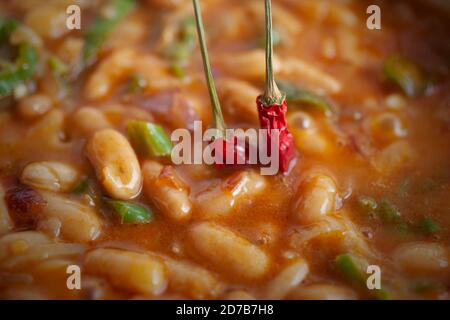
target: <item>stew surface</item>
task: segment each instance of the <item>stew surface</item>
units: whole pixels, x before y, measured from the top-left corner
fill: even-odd
[[[426,6],[419,1],[273,0],[275,73],[281,89],[287,93],[289,128],[295,139],[296,165],[289,173],[264,177],[256,166],[219,169],[205,164],[172,164],[170,156],[169,134],[178,127],[193,130],[194,120],[202,121],[203,130],[212,125],[211,108],[203,71],[191,1],[174,0],[48,1],[0,1],[0,298],[9,299],[448,299],[450,287],[450,95],[449,91],[450,25],[445,11]],[[264,91],[264,1],[203,0],[202,8],[213,73],[227,126],[234,128],[259,128],[255,98]],[[368,30],[366,9],[373,1],[381,8],[381,29]],[[67,28],[67,6],[75,4],[81,9],[81,30]],[[68,288],[78,283],[68,278],[80,267],[80,288]]]

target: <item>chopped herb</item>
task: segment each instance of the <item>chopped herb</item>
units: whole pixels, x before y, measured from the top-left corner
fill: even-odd
[[[72,190],[71,192],[75,194],[83,194],[87,192],[89,187],[89,177],[85,176],[83,176]]]
[[[387,78],[399,86],[403,90],[405,94],[411,97],[416,97],[420,95],[424,92],[426,88],[427,82],[424,75],[418,66],[406,58],[398,55],[393,55],[386,60],[384,67],[384,72]]]
[[[386,199],[382,199],[380,202],[380,215],[383,220],[389,222],[399,222],[401,219],[401,215],[399,211],[397,209],[390,201]]]
[[[323,112],[327,115],[331,114],[332,110],[331,106],[325,98],[305,89],[299,88],[285,81],[278,81],[277,83],[281,91],[285,92],[288,103],[293,104],[307,105],[312,107]]]
[[[145,207],[141,205],[125,201],[122,201],[106,199],[105,202],[113,209],[115,213],[119,215],[121,223],[142,224],[151,222],[153,219],[153,214],[150,210]]]
[[[420,228],[425,234],[430,235],[439,232],[439,228],[440,229],[438,225],[433,219],[429,218],[424,218],[419,221],[419,226]]]
[[[69,67],[56,56],[51,56],[48,60],[48,64],[50,68],[57,76],[61,76],[65,75],[69,71]]]
[[[15,65],[0,72],[0,97],[8,96],[12,93],[16,86],[17,86],[24,81],[31,79],[33,77],[37,60],[37,54],[35,49],[30,46],[26,44],[20,44],[19,47],[19,52],[18,57],[16,60]]]
[[[124,17],[133,9],[135,1],[133,0],[110,0],[111,10],[105,10],[109,14],[97,17],[92,25],[88,29],[85,36],[85,42],[83,50],[83,59],[85,63],[90,64],[96,57],[97,53],[111,32]]]
[[[132,143],[139,152],[146,156],[167,156],[171,154],[172,148],[172,144],[170,139],[162,127],[158,125],[151,123],[143,121],[137,120],[132,120],[127,123],[128,134],[132,142]]]

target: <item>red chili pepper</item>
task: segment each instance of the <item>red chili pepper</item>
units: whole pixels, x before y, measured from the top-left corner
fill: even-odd
[[[227,166],[231,167],[235,167],[239,165],[243,165],[248,164],[248,145],[243,146],[239,146],[237,137],[232,137],[231,141],[223,138],[219,138],[214,140],[210,145],[216,148],[216,152],[214,156],[215,158],[215,167],[222,168]],[[232,154],[233,163],[229,164],[226,163],[227,157],[227,150],[231,149],[232,151],[231,156]]]
[[[270,155],[273,150],[270,151],[273,137],[270,130],[278,130],[279,136],[278,146],[279,158],[279,170],[283,173],[287,172],[290,168],[291,163],[294,158],[294,146],[293,137],[287,127],[287,122],[286,118],[287,106],[285,95],[280,92],[274,78],[272,61],[273,57],[272,30],[271,0],[265,0],[266,39],[266,89],[263,95],[258,96],[256,100],[261,129],[266,129],[268,154]]]
[[[201,13],[200,5],[198,0],[193,0],[197,29],[202,57],[204,70],[210,98],[214,118],[215,128],[219,131],[222,136],[217,138],[211,142],[212,146],[216,150],[215,159],[215,164],[218,168],[222,168],[226,166],[236,166],[240,164],[248,164],[249,149],[247,143],[244,148],[240,147],[237,142],[237,137],[233,137],[230,139],[225,139],[225,131],[226,127],[221,110],[220,103],[218,99],[209,61]],[[232,149],[233,163],[228,165],[226,162],[226,151]]]
[[[266,129],[267,147],[269,157],[272,153],[271,146],[272,136],[271,129],[279,130],[278,150],[279,154],[279,170],[283,173],[287,172],[294,157],[294,142],[292,134],[288,131],[286,118],[287,104],[286,99],[283,99],[281,104],[277,103],[273,103],[267,107],[261,94],[256,100],[260,124],[261,128]]]

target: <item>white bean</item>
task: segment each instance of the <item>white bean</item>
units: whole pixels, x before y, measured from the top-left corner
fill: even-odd
[[[236,234],[230,230],[213,223],[205,222],[194,225],[189,231],[189,237],[196,252],[200,257],[213,265],[217,269],[231,273],[235,277],[245,280],[257,279],[261,277],[268,271],[269,265],[269,258],[264,251],[244,238]]]
[[[101,222],[93,208],[71,200],[66,197],[50,192],[41,192],[42,195],[47,202],[47,204],[43,210],[43,218],[48,219],[55,218],[59,220],[61,224],[60,231],[62,237],[70,241],[81,242],[87,242],[96,239],[100,233],[101,229]]]
[[[127,139],[122,134],[115,130],[111,129],[104,129],[97,132],[90,138],[86,147],[86,153],[96,172],[98,178],[100,182],[110,197],[126,200],[136,197],[141,190],[142,184],[141,169],[135,153]]]
[[[95,108],[91,107],[82,107],[75,112],[72,116],[72,123],[75,130],[85,136],[88,136],[96,131],[103,129],[110,128],[111,124],[103,113],[99,110]]]
[[[27,165],[22,172],[20,179],[21,182],[35,188],[58,192],[66,192],[73,188],[79,177],[79,173],[77,169],[70,165],[65,163],[53,161],[43,161],[39,162],[33,162]]]
[[[294,288],[302,282],[309,272],[309,268],[307,263],[304,259],[300,258],[285,268],[273,279],[269,282],[266,288],[266,293],[265,297],[270,300],[277,299],[282,299]]]
[[[267,186],[267,182],[265,178],[252,170],[246,170],[234,174],[221,183],[213,186],[205,190],[198,194],[195,201],[198,212],[204,218],[214,218],[230,214],[234,208],[243,203],[247,200],[251,201],[262,193]]]
[[[304,300],[353,300],[357,298],[357,294],[350,289],[343,287],[335,285],[321,284],[316,284],[298,288],[290,293],[288,297],[289,299]]]
[[[295,206],[294,213],[294,218],[298,221],[308,224],[315,222],[334,211],[337,192],[337,188],[333,179],[326,175],[319,173],[312,174],[305,179],[302,183],[299,190],[299,198]]]
[[[148,161],[143,165],[144,186],[144,190],[148,198],[152,200],[159,209],[172,220],[180,222],[190,220],[192,213],[192,204],[189,195],[189,191],[188,187],[177,174],[173,167],[169,166],[164,167],[155,161]]]
[[[424,275],[431,274],[438,275],[448,274],[449,270],[449,253],[447,249],[439,244],[435,243],[419,242],[413,242],[404,244],[398,247],[393,254],[394,261],[406,272],[417,275]]]
[[[114,249],[100,248],[92,251],[88,253],[85,259],[85,268],[88,273],[101,276],[109,280],[116,287],[142,294],[159,295],[166,289],[168,282],[167,272],[163,263],[157,258],[144,254],[128,251]]]

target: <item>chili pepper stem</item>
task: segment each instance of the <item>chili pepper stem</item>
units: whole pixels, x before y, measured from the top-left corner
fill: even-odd
[[[263,97],[264,103],[268,106],[275,103],[281,104],[285,98],[284,94],[280,92],[274,78],[273,69],[273,49],[272,26],[272,19],[271,0],[265,0],[265,13],[266,35],[266,55],[265,53],[266,61],[266,86],[265,91]]]
[[[214,82],[212,74],[208,55],[202,18],[200,5],[198,0],[193,0],[194,11],[195,13],[197,31],[200,44],[200,48],[202,57],[204,70],[209,93],[214,116],[215,128],[219,131],[218,134],[225,138],[225,132],[226,126],[223,117],[220,104]]]

